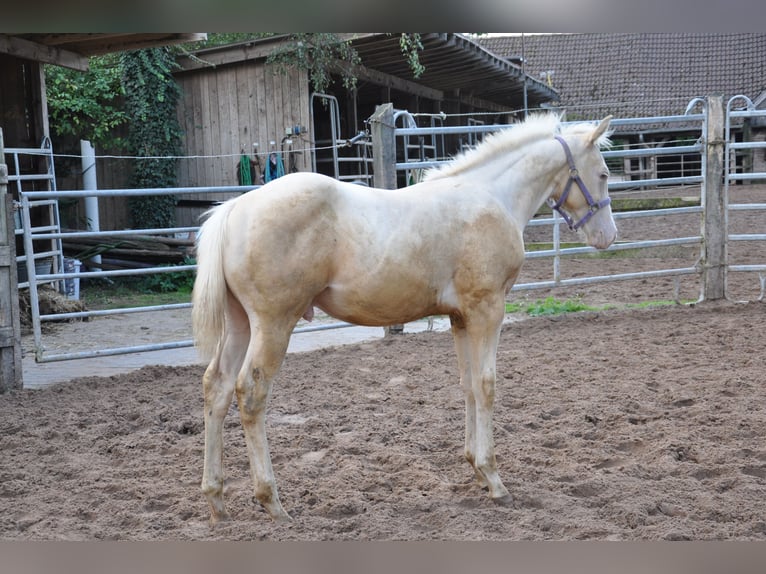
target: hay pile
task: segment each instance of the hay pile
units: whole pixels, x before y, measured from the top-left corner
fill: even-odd
[[[87,310],[86,306],[83,301],[77,300],[71,300],[51,287],[45,286],[38,286],[39,311],[41,315],[66,313],[83,311]],[[32,328],[32,314],[30,300],[30,293],[28,289],[19,290],[20,321],[22,328]],[[74,321],[83,319],[62,319],[58,322],[65,321]]]

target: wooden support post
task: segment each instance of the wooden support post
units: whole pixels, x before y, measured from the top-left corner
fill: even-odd
[[[726,298],[727,288],[727,250],[728,228],[728,191],[724,181],[724,112],[722,96],[712,96],[707,98],[707,124],[705,144],[705,171],[702,191],[704,208],[702,226],[703,247],[702,252],[702,267],[703,273],[702,300],[714,300]]]
[[[2,128],[0,131],[0,393],[23,388],[20,324],[15,243],[15,226],[13,222],[13,205],[12,196],[7,191],[8,174],[7,166],[4,162],[4,149]]]
[[[396,165],[395,130],[393,104],[387,103],[378,106],[370,119],[371,131],[374,175],[373,180],[374,187],[386,189],[396,189]]]
[[[396,189],[396,157],[394,112],[392,103],[387,103],[378,106],[370,119],[372,144],[373,164],[373,183],[374,187],[386,189]],[[397,324],[385,327],[385,336],[403,333],[404,325]]]

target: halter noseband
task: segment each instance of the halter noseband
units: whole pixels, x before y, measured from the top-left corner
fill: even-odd
[[[565,140],[560,136],[556,135],[555,139],[560,142],[564,149],[569,167],[569,178],[562,194],[557,202],[550,201],[551,208],[557,211],[567,223],[570,229],[575,231],[585,225],[598,210],[610,205],[611,199],[607,197],[597,202],[592,197],[585,184],[580,177],[576,167],[569,147]],[[577,184],[588,204],[589,210],[580,220],[575,223],[571,217],[562,208],[567,198],[573,183]]]

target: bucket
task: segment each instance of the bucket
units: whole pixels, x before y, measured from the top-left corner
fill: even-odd
[[[49,257],[35,261],[35,276],[39,275],[50,274],[52,269],[52,261]],[[27,264],[26,261],[17,263],[18,283],[28,282]]]
[[[79,300],[80,277],[77,277],[64,279],[65,287],[65,294],[68,300]],[[79,273],[82,265],[81,261],[73,258],[64,258],[64,273]]]

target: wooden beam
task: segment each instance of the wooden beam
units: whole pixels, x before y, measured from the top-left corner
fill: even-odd
[[[190,34],[143,34],[139,35],[135,34],[126,35],[105,41],[97,39],[80,43],[83,52],[92,55],[98,55],[149,48],[159,47],[195,41],[203,40],[207,38],[207,34]]]
[[[67,50],[62,49],[33,42],[4,34],[0,34],[0,53],[4,53],[21,58],[44,63],[57,65],[82,71],[88,71],[88,58]]]
[[[444,99],[444,92],[440,90],[432,88],[395,76],[366,67],[362,65],[355,65],[350,72],[360,80],[372,82],[372,83],[401,91],[405,93],[421,97],[432,100],[440,101]],[[341,64],[337,64],[334,71],[339,74],[342,70]]]
[[[475,108],[486,109],[487,111],[496,112],[503,114],[511,113],[516,110],[509,107],[487,100],[467,95],[461,95],[457,99],[462,103]]]
[[[178,55],[177,61],[182,70],[177,73],[226,65],[239,63],[251,60],[265,59],[279,46],[279,42],[267,42],[255,40],[251,43],[245,43],[213,48],[196,52],[192,55]]]

